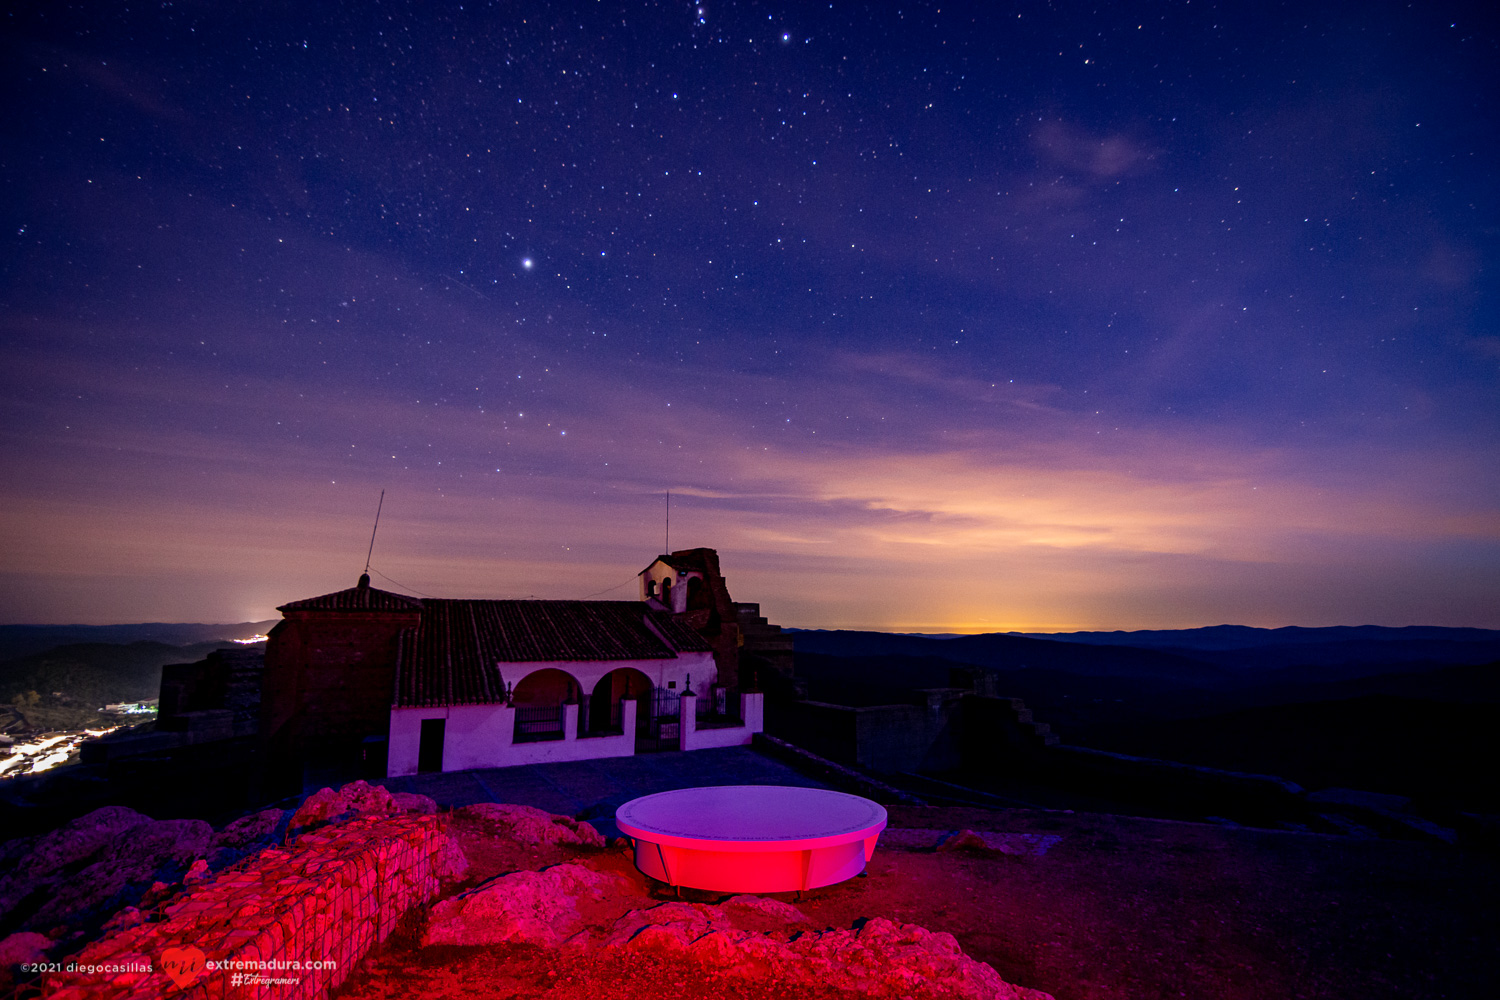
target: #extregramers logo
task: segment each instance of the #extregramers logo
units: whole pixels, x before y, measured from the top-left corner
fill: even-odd
[[[161,967],[180,988],[186,988],[198,979],[206,967],[206,957],[203,951],[194,945],[180,948],[168,948],[161,955]]]

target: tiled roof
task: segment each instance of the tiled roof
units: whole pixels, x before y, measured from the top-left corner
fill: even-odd
[[[504,664],[545,661],[672,659],[680,652],[712,650],[708,643],[694,631],[635,601],[511,601],[430,599],[423,602],[419,626],[403,632],[397,667],[395,703],[398,707],[489,703],[502,700],[505,672],[512,673],[512,683],[520,677],[513,671],[506,671]]]
[[[277,611],[324,610],[347,611],[420,611],[423,605],[422,600],[373,588],[366,585],[289,603],[278,607]]]

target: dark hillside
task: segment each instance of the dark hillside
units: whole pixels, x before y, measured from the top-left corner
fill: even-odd
[[[1192,651],[1233,650],[1336,642],[1367,641],[1500,642],[1500,630],[1430,626],[1386,627],[1382,626],[1286,627],[1271,629],[1232,625],[1220,625],[1193,629],[1055,633],[1007,633],[1013,635],[1088,645],[1108,645]]]
[[[151,642],[174,646],[182,646],[213,642],[225,644],[232,639],[247,639],[258,634],[266,634],[280,619],[234,624],[165,623],[126,624],[101,626],[71,625],[0,625],[0,661],[29,656],[61,646],[85,644],[101,644],[124,645],[141,642]]]
[[[1096,727],[1088,734],[1090,747],[1224,769],[1284,776],[1309,789],[1347,787],[1404,795],[1422,802],[1434,802],[1485,813],[1500,811],[1500,789],[1489,774],[1490,762],[1500,758],[1500,729],[1494,726],[1495,704],[1463,704],[1372,694],[1352,699],[1250,708],[1212,716],[1148,724],[1130,722]]]
[[[1177,650],[1180,654],[1192,656],[1250,676],[1279,670],[1302,681],[1335,680],[1414,669],[1414,664],[1485,664],[1500,659],[1500,640],[1460,641],[1422,639],[1381,641],[1359,640],[1282,645],[1224,651]]]
[[[1101,647],[999,634],[987,634],[948,639],[935,639],[875,632],[841,631],[809,631],[793,633],[796,652],[848,657],[932,657],[1002,670],[1041,669],[1061,670],[1080,675],[1169,679],[1188,684],[1215,685],[1228,680],[1229,672],[1220,667],[1174,653],[1123,647]]]
[[[1023,698],[1039,720],[1050,723],[1066,742],[1079,742],[1075,737],[1082,729],[1128,717],[1138,719],[1156,719],[1221,710],[1224,703],[1203,689],[1154,678],[1095,676],[1046,669],[994,670],[999,696]],[[912,688],[949,687],[951,670],[962,665],[935,657],[837,657],[798,652],[796,658],[796,674],[807,682],[810,699],[850,705],[898,704],[909,701]]]
[[[95,643],[64,646],[0,663],[0,705],[20,711],[28,728],[53,729],[79,728],[96,724],[96,711],[106,704],[158,698],[162,668],[165,664],[197,661],[226,643],[214,641],[184,647],[154,642],[137,642],[126,645]]]

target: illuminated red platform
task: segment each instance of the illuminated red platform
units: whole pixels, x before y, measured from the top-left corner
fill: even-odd
[[[782,786],[743,785],[688,788],[644,796],[621,805],[616,814],[617,827],[635,842],[635,865],[644,873],[667,884],[728,892],[779,892],[804,890],[839,882],[862,873],[887,822],[886,810],[875,802],[850,794],[822,789]]]

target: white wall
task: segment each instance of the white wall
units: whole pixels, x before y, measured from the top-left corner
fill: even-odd
[[[672,606],[669,610],[676,613],[685,612],[688,589],[686,584],[689,578],[705,579],[702,571],[679,571],[658,559],[639,576],[640,599],[645,602],[648,598],[647,581],[655,583],[655,595],[659,601],[662,588],[662,582],[667,579],[672,579]]]
[[[623,735],[576,738],[578,705],[565,706],[565,739],[514,744],[514,708],[496,704],[392,709],[388,753],[388,777],[417,774],[422,719],[446,719],[442,770],[447,771],[633,755],[636,702],[627,700]],[[499,664],[503,680],[516,686],[527,674],[544,669],[561,669],[579,682],[582,697],[589,697],[598,681],[618,667],[639,669],[658,687],[684,691],[689,674],[700,687],[712,682],[716,670],[711,652],[686,652],[671,660],[546,661]],[[699,746],[723,746],[749,742],[748,735],[736,742],[704,742]],[[745,695],[747,720],[751,695]],[[684,741],[683,749],[699,749]]]
[[[696,696],[683,696],[680,701],[680,747],[684,751],[751,744],[754,733],[763,731],[763,693],[756,692],[741,694],[742,725],[734,727],[723,727],[701,730],[696,729]]]
[[[396,709],[392,710],[387,777],[417,774],[421,720],[442,718],[446,720],[442,770],[448,771],[627,756],[634,754],[636,701],[625,701],[622,716],[622,735],[577,738],[578,705],[564,705],[564,739],[521,743],[513,743],[515,708],[501,705],[487,705]]]

